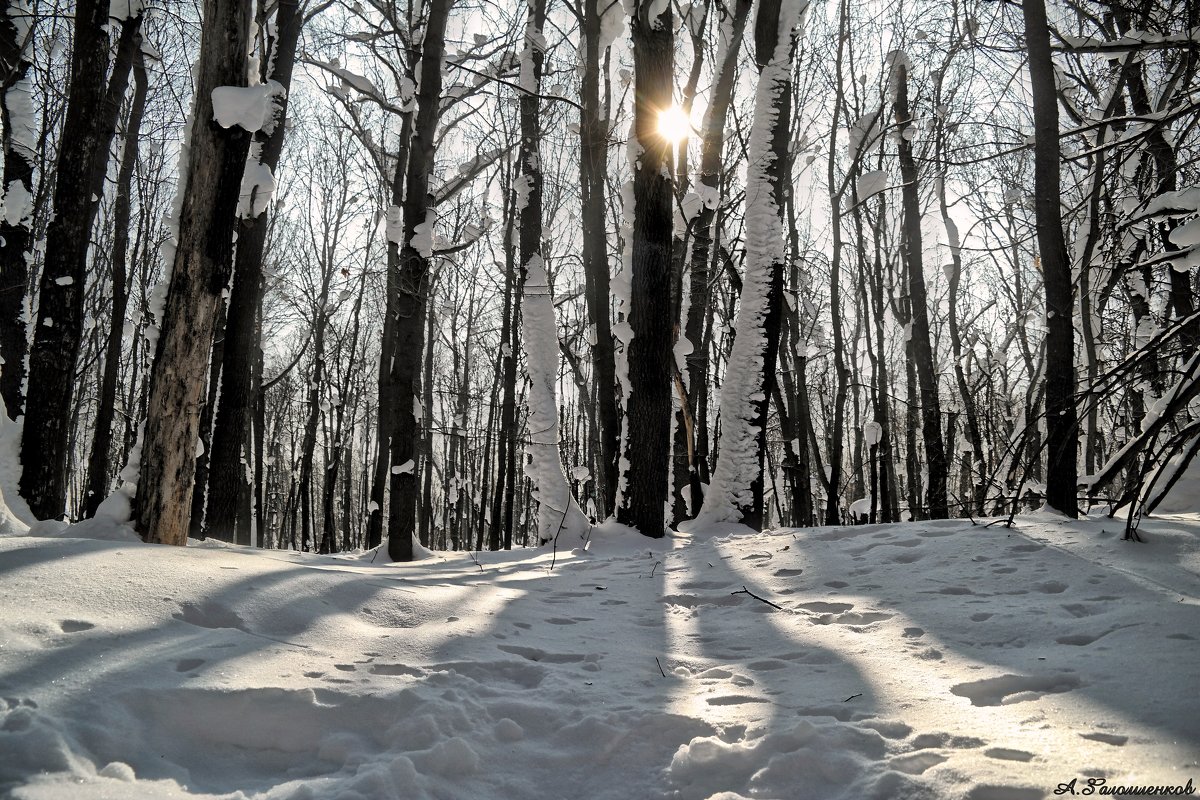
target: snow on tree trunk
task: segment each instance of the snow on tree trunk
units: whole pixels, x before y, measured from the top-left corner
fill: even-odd
[[[530,387],[527,396],[530,468],[528,472],[536,488],[539,541],[556,540],[560,533],[566,533],[569,539],[586,537],[590,526],[573,496],[561,463],[559,451],[559,421],[556,386],[560,367],[557,326],[548,274],[542,252],[543,224],[540,111],[538,93],[540,88],[545,42],[542,30],[546,13],[546,0],[529,0],[527,26],[520,68],[521,143],[518,160],[521,173],[517,183],[517,209],[520,215],[519,242],[523,276],[522,343],[525,350]]]
[[[2,213],[0,217],[0,273],[3,277],[3,289],[0,293],[0,394],[10,419],[15,420],[23,414],[26,370],[29,263],[31,259],[32,229],[34,211],[33,174],[38,151],[37,123],[33,103],[34,86],[31,65],[33,15],[27,1],[13,0],[5,4],[7,13],[0,17],[0,57],[7,68],[1,89],[3,94],[0,110],[2,122],[3,173],[4,177]]]
[[[732,522],[758,526],[762,522],[766,411],[775,378],[784,255],[783,208],[794,40],[793,31],[805,6],[802,0],[766,0],[759,7],[755,23],[755,34],[759,74],[748,154],[745,272],[734,341],[720,396],[722,424],[718,460],[695,527]]]

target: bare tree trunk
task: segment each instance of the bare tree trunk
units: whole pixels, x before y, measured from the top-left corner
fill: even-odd
[[[394,561],[410,561],[413,556],[412,539],[416,529],[418,482],[415,469],[420,437],[419,421],[414,414],[421,376],[421,356],[424,350],[424,324],[429,285],[429,260],[431,256],[435,212],[431,202],[429,185],[434,161],[442,82],[442,64],[446,25],[453,0],[430,0],[421,48],[420,85],[417,95],[417,112],[407,168],[403,209],[403,240],[400,244],[400,267],[398,288],[395,347],[392,368],[396,388],[397,420],[391,443],[391,464],[388,523],[389,555]]]
[[[1049,506],[1073,518],[1078,516],[1077,493],[1077,413],[1075,401],[1073,298],[1071,267],[1066,248],[1062,224],[1057,93],[1044,0],[1024,0],[1025,31],[1033,101],[1035,138],[1034,152],[1035,202],[1038,241],[1045,287],[1047,333],[1046,340],[1045,398],[1047,441],[1046,501]]]
[[[633,179],[634,209],[632,231],[631,287],[628,323],[633,335],[627,346],[630,394],[626,399],[625,474],[617,520],[655,539],[665,535],[665,503],[669,490],[674,319],[662,310],[672,308],[670,295],[672,262],[673,194],[670,173],[670,146],[657,131],[658,113],[671,106],[673,82],[673,23],[670,5],[656,18],[649,17],[650,1],[637,2],[631,20],[634,60],[635,100],[633,130],[640,153]]]
[[[0,121],[2,125],[4,213],[0,219],[0,369],[0,398],[10,419],[16,420],[24,411],[24,383],[26,375],[27,337],[26,319],[29,277],[29,263],[34,207],[32,177],[37,153],[37,133],[34,127],[33,82],[30,75],[33,27],[33,11],[21,0],[5,0],[0,6],[0,57],[6,69],[0,89],[3,94]]]
[[[902,54],[894,64],[896,87],[894,108],[898,131],[898,149],[902,180],[903,226],[903,250],[908,270],[908,285],[911,308],[910,341],[920,392],[920,408],[926,467],[928,472],[926,504],[930,519],[948,518],[947,480],[948,474],[946,454],[941,425],[941,410],[935,365],[931,344],[928,304],[922,262],[921,216],[917,184],[918,178],[911,141],[905,134],[912,124],[908,100],[908,75]]]
[[[610,312],[610,283],[605,216],[605,177],[607,173],[608,123],[602,116],[600,97],[601,51],[606,48],[601,43],[601,0],[584,0],[581,14],[583,62],[581,81],[579,136],[580,140],[581,216],[583,229],[582,253],[589,324],[593,326],[591,350],[598,409],[599,467],[596,471],[599,513],[602,518],[613,511],[618,480],[617,474],[620,438],[614,345]]]
[[[84,515],[91,518],[109,489],[109,471],[112,430],[128,296],[126,260],[128,253],[132,179],[137,160],[140,131],[146,103],[148,84],[143,56],[139,50],[135,55],[133,70],[135,87],[126,124],[121,164],[118,172],[113,223],[112,284],[112,306],[91,449],[87,471],[87,490],[85,494]]]
[[[232,268],[232,248],[243,169],[250,145],[251,133],[236,125],[224,129],[214,118],[213,91],[219,87],[240,87],[246,85],[249,15],[246,4],[235,0],[204,0],[204,22],[187,168],[178,238],[151,380],[136,507],[136,527],[146,541],[185,545],[193,484],[199,417],[218,308]]]
[[[249,446],[250,419],[258,393],[253,376],[260,346],[259,316],[264,283],[263,266],[269,223],[266,211],[253,213],[264,204],[257,194],[264,189],[255,187],[256,196],[250,198],[238,220],[233,282],[228,308],[221,370],[222,392],[213,427],[206,519],[206,528],[218,538],[250,544],[234,532],[242,527],[238,509],[246,481],[246,471],[242,464],[244,454],[247,463],[257,463]],[[284,88],[284,94],[278,99],[279,109],[273,128],[256,132],[254,139],[261,165],[274,174],[278,166],[286,128],[287,91],[290,87],[296,48],[303,22],[298,0],[280,0],[274,21],[274,40],[270,42],[270,57],[263,60],[264,66],[275,65],[269,77]]]
[[[28,403],[21,447],[22,475],[19,489],[37,518],[59,518],[65,511],[71,418],[75,389],[75,373],[83,324],[83,307],[88,249],[113,138],[134,55],[140,44],[141,15],[122,21],[111,79],[105,87],[109,64],[109,3],[96,0],[80,0],[76,5],[74,46],[68,101],[62,136],[65,146],[60,149],[53,218],[47,230],[45,260],[39,287],[39,303],[29,364]]]

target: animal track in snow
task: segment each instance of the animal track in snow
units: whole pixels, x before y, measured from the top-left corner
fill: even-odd
[[[188,672],[206,663],[206,659],[194,658],[184,658],[176,662],[175,669],[178,672]]]
[[[1036,676],[1025,676],[1008,674],[976,681],[957,684],[951,687],[952,694],[968,698],[973,706],[997,706],[1033,700],[1045,694],[1067,692],[1080,687],[1082,682],[1077,676],[1067,673]]]
[[[1059,594],[1065,591],[1070,587],[1066,584],[1058,581],[1048,581],[1034,585],[1034,587],[1038,592],[1046,594]]]

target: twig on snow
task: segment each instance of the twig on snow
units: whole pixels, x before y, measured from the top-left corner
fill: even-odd
[[[747,594],[747,595],[779,610],[786,610],[785,608],[773,602],[751,592],[744,586],[741,590],[732,592],[731,595],[743,594]]]

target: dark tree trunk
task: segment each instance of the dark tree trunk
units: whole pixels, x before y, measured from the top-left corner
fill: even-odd
[[[113,138],[135,53],[140,46],[141,15],[122,22],[112,76],[106,88],[105,78],[109,67],[108,2],[81,0],[76,5],[74,49],[62,141],[71,145],[60,148],[53,218],[47,230],[45,261],[39,285],[39,302],[29,366],[28,404],[21,449],[22,475],[19,490],[38,519],[61,517],[65,513],[68,451],[75,386],[75,372],[82,332],[87,255]]]
[[[0,118],[2,133],[4,190],[8,207],[0,222],[0,368],[0,395],[9,418],[15,420],[22,415],[24,408],[23,386],[26,375],[27,337],[26,306],[29,285],[29,253],[32,240],[32,218],[34,207],[32,177],[37,153],[33,130],[16,131],[26,109],[32,109],[32,86],[30,77],[33,19],[26,20],[24,36],[11,15],[22,12],[10,2],[0,3],[0,55],[4,68],[3,82],[0,86],[3,96]],[[14,202],[19,194],[28,204],[20,219],[12,219]]]
[[[214,118],[212,93],[217,87],[246,85],[249,17],[244,3],[233,0],[205,0],[203,31],[192,123],[186,187],[179,222],[179,235],[150,383],[147,415],[136,505],[136,527],[146,541],[182,545],[186,543],[193,485],[200,410],[218,310],[232,270],[232,250],[241,180],[252,136],[240,127],[222,128]]]
[[[513,454],[515,438],[516,342],[517,320],[522,289],[518,284],[514,248],[505,247],[505,283],[501,329],[501,409],[497,448],[497,472],[491,512],[489,539],[490,550],[500,550],[502,541],[511,542],[511,478],[515,470]],[[506,221],[506,241],[511,242],[516,223],[513,192],[507,190],[505,199]]]
[[[112,428],[128,298],[126,259],[128,254],[132,178],[137,161],[140,130],[146,103],[148,84],[143,57],[139,49],[135,56],[133,71],[135,86],[125,129],[122,157],[117,179],[113,225],[113,250],[111,262],[112,275],[111,280],[112,304],[91,449],[88,465],[84,512],[86,517],[93,517],[109,488],[109,471]]]
[[[251,416],[258,393],[254,375],[260,347],[259,312],[264,285],[263,264],[268,228],[268,211],[257,214],[243,214],[238,220],[233,282],[228,308],[221,371],[222,392],[213,427],[207,500],[206,527],[215,537],[249,545],[249,539],[235,534],[243,526],[239,509],[247,482],[244,461],[261,468],[249,445]],[[269,44],[272,57],[263,61],[275,65],[269,77],[279,83],[286,91],[278,100],[279,110],[273,129],[255,133],[261,163],[274,173],[278,166],[283,145],[288,100],[286,92],[290,88],[296,49],[303,22],[298,0],[280,0],[275,20],[275,39]],[[253,212],[256,200],[252,197],[248,204]]]
[[[429,284],[429,250],[418,250],[413,241],[419,226],[428,226],[427,236],[432,243],[433,210],[429,184],[434,162],[442,83],[442,62],[446,25],[453,0],[431,0],[421,46],[421,78],[417,101],[417,111],[408,163],[403,210],[403,240],[401,244],[393,375],[396,390],[397,420],[391,443],[391,464],[388,523],[389,555],[394,561],[410,561],[413,556],[412,540],[416,527],[418,483],[415,467],[420,441],[420,425],[414,411],[421,378],[421,356],[424,351],[424,323]]]
[[[584,0],[582,13],[583,71],[581,78],[580,140],[581,216],[583,229],[582,254],[589,322],[594,328],[591,352],[598,411],[599,467],[596,471],[599,513],[602,518],[613,511],[618,480],[618,455],[620,437],[615,370],[615,359],[610,312],[609,265],[605,218],[605,177],[607,173],[607,122],[603,119],[600,98],[601,49],[600,42],[601,18],[600,12],[601,0]]]
[[[1047,467],[1046,473],[1047,505],[1073,518],[1077,516],[1077,411],[1075,401],[1073,298],[1071,267],[1065,244],[1062,222],[1059,147],[1058,100],[1044,0],[1024,0],[1025,31],[1032,91],[1035,137],[1034,154],[1035,202],[1038,242],[1044,278],[1047,322],[1045,388]]]
[[[673,72],[673,25],[670,7],[654,20],[648,17],[649,2],[637,4],[631,22],[635,72],[634,134],[641,149],[638,168],[634,172],[634,215],[632,237],[631,307],[628,320],[633,337],[628,346],[630,396],[626,397],[626,456],[628,466],[618,520],[652,538],[665,535],[665,503],[669,485],[671,422],[671,381],[674,320],[662,310],[672,308],[670,293],[672,260],[673,194],[669,174],[670,146],[657,132],[658,113],[672,104]]]
[[[902,62],[895,65],[897,86],[894,107],[898,131],[898,148],[902,180],[903,226],[902,247],[907,266],[909,298],[911,311],[910,342],[920,393],[920,409],[926,466],[928,473],[926,504],[930,519],[948,518],[947,478],[948,471],[945,447],[942,435],[940,402],[934,358],[931,343],[928,304],[922,262],[921,217],[918,195],[918,177],[911,142],[905,135],[912,125],[908,99],[908,81],[907,68]]]

